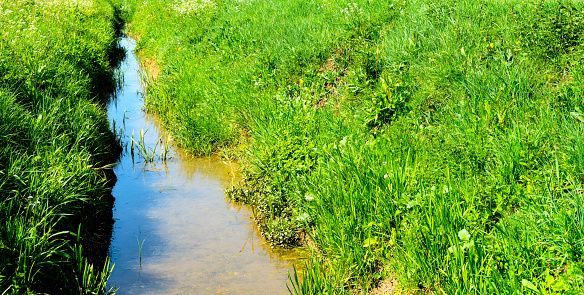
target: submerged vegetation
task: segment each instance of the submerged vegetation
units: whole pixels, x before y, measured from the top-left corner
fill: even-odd
[[[119,25],[115,9],[107,1],[91,0],[62,1],[58,0],[0,0],[0,197],[0,294],[103,294],[109,292],[105,285],[111,268],[106,257],[111,233],[113,199],[108,189],[115,180],[107,166],[114,162],[119,148],[115,136],[109,129],[103,102],[115,86],[112,68],[113,62],[121,57],[116,38]]]
[[[335,1],[261,0],[189,1],[125,1],[125,9],[141,54],[157,61],[162,73],[148,85],[147,110],[159,114],[179,142],[195,154],[219,153],[242,160],[247,180],[229,191],[232,198],[253,204],[258,222],[273,245],[307,245],[306,269],[290,285],[293,294],[336,294],[367,293],[387,277],[397,277],[405,290],[421,290],[449,294],[579,294],[583,289],[584,210],[582,188],[584,160],[583,63],[584,5],[575,1],[427,1]]]

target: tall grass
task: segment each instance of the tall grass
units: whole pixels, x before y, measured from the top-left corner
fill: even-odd
[[[0,225],[0,294],[106,294],[105,282],[111,269],[106,258],[112,226],[112,197],[108,188],[113,177],[106,167],[114,161],[119,146],[109,128],[102,103],[109,91],[113,90],[112,63],[119,55],[115,32],[116,17],[114,8],[107,1],[0,1],[0,139]]]
[[[200,1],[129,1],[124,2],[142,53],[158,62],[163,72],[148,88],[147,109],[160,115],[182,145],[198,155],[219,151],[239,158],[246,167],[246,181],[230,191],[232,198],[254,204],[256,218],[269,241],[275,245],[296,245],[307,240],[310,248],[306,270],[299,276],[292,276],[292,294],[333,294],[368,293],[385,277],[397,275],[404,289],[451,294],[576,294],[582,291],[580,216],[582,176],[582,30],[584,23],[582,3],[567,1],[384,1],[322,1],[270,0],[206,2]],[[186,14],[178,5],[199,7]]]

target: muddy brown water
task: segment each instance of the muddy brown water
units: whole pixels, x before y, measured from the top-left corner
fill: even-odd
[[[118,294],[287,294],[288,273],[298,257],[297,252],[272,249],[262,238],[253,222],[249,207],[232,203],[225,198],[224,189],[237,181],[236,165],[216,159],[192,157],[173,145],[169,145],[168,159],[164,161],[157,156],[152,163],[146,163],[138,154],[135,143],[133,159],[130,147],[132,132],[135,140],[139,141],[140,130],[145,131],[144,142],[152,150],[158,141],[156,155],[160,155],[168,137],[154,118],[142,112],[143,101],[138,62],[133,52],[136,43],[126,37],[121,42],[127,51],[127,56],[122,65],[124,84],[108,107],[108,117],[127,145],[126,150],[114,168],[117,179],[113,192],[115,198],[114,215],[115,222],[110,252],[111,259],[115,266],[107,285],[119,287]]]

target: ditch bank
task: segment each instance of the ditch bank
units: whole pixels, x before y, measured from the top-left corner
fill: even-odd
[[[125,150],[113,170],[118,178],[112,192],[116,199],[114,210],[115,221],[110,254],[115,266],[108,284],[119,288],[116,294],[203,294],[227,292],[274,294],[287,293],[288,272],[298,256],[296,252],[272,247],[264,241],[253,221],[252,214],[248,207],[233,203],[225,198],[224,189],[237,182],[239,178],[236,165],[217,158],[195,158],[174,145],[169,136],[156,117],[143,112],[143,101],[142,78],[146,74],[134,54],[135,42],[125,36],[121,43],[128,53],[121,67],[124,72],[124,84],[108,107],[109,120],[121,137]]]
[[[115,88],[115,78],[112,70],[121,53],[117,45],[117,33],[118,13],[108,1],[5,1],[0,4],[0,73],[0,193],[2,200],[0,209],[0,294],[103,294],[108,271],[102,272],[111,236],[113,198],[109,189],[116,180],[109,167],[116,159],[120,151],[116,136],[111,132],[105,115],[103,98]]]

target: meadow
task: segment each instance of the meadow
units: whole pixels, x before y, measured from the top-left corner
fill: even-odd
[[[110,294],[105,285],[111,269],[107,255],[111,235],[113,198],[109,190],[116,179],[110,169],[120,150],[116,136],[110,131],[104,103],[115,88],[116,82],[112,68],[123,55],[117,44],[117,33],[121,24],[115,8],[107,1],[78,0],[72,1],[50,0],[0,0],[0,197],[0,294]]]
[[[584,213],[582,187],[584,167],[583,54],[584,5],[576,1],[387,0],[318,1],[278,0],[117,0],[141,56],[156,63],[161,74],[147,79],[146,110],[159,115],[178,143],[194,154],[205,155],[216,153],[241,162],[246,180],[229,190],[230,198],[253,205],[257,222],[274,247],[302,246],[306,249],[305,268],[291,276],[290,291],[294,294],[369,294],[382,282],[394,277],[399,283],[398,292],[428,292],[439,294],[580,294],[583,289]]]

